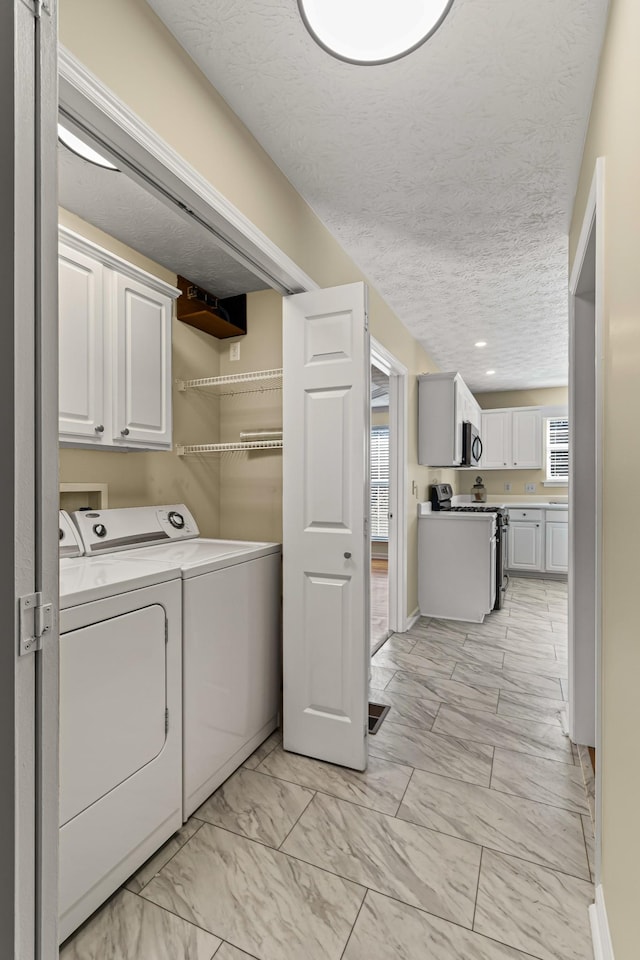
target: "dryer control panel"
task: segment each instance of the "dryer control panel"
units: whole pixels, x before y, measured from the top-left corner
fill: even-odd
[[[140,507],[100,510],[77,511],[73,515],[73,520],[80,534],[85,552],[88,556],[119,551],[198,537],[199,531],[195,520],[185,504],[174,504],[152,507]]]

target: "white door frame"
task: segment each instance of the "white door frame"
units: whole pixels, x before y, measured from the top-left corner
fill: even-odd
[[[390,459],[389,498],[390,521],[388,550],[389,556],[389,628],[391,632],[404,632],[407,628],[407,555],[406,546],[407,510],[407,438],[406,433],[408,393],[408,369],[389,351],[372,336],[371,341],[371,362],[389,377],[389,455]]]
[[[598,759],[596,773],[596,884],[600,884],[601,868],[602,803],[602,585],[603,569],[602,546],[603,458],[603,404],[604,386],[603,363],[604,341],[604,251],[605,207],[604,186],[605,158],[598,158],[596,164],[569,283],[569,386],[570,472],[575,466],[575,439],[580,422],[593,432],[594,444],[591,468],[594,476],[594,493],[583,503],[577,490],[576,476],[570,474],[569,493],[569,730],[572,740],[579,742],[588,736],[591,723],[589,708],[593,710],[595,697],[595,743]],[[595,562],[593,582],[586,585],[594,594],[595,687],[581,685],[579,681],[580,651],[575,625],[580,586],[580,569],[576,543],[576,532],[581,525],[588,525],[595,545]],[[586,373],[595,383],[593,406],[588,409],[576,402],[576,383],[579,372],[579,359],[576,354],[576,324],[580,297],[587,272],[593,280],[593,313],[587,312],[588,322],[595,324],[593,355]]]
[[[3,641],[0,645],[0,816],[3,825],[0,855],[0,955],[25,960],[48,960],[57,955],[58,756],[57,749],[58,686],[57,675],[58,510],[57,455],[57,256],[56,120],[57,116],[57,13],[55,0],[45,4],[22,0],[0,4],[0,112],[4,134],[0,154],[3,190],[0,196],[0,271],[6,318],[0,362],[0,400],[3,418],[4,468],[0,473],[0,489],[7,519],[1,550],[2,564],[0,611]],[[38,594],[53,606],[51,626],[43,639],[42,651],[20,652],[20,598]],[[33,636],[34,613],[24,613],[25,637]]]

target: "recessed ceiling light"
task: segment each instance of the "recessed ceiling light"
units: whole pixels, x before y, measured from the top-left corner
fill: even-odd
[[[453,0],[365,0],[298,0],[299,10],[306,27],[316,42],[334,57],[354,64],[369,65],[386,63],[400,58],[416,49],[436,31],[450,10]]]
[[[486,375],[494,375],[496,371],[492,369],[486,371]]]
[[[58,139],[62,142],[64,146],[83,159],[96,165],[107,169],[117,171],[118,168],[97,151],[69,130],[60,124],[58,124]]]
[[[475,343],[475,347],[480,348],[488,346],[486,341],[479,341]]]

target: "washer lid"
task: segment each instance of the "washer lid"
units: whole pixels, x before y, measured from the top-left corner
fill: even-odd
[[[281,545],[276,543],[197,538],[176,543],[149,547],[129,551],[124,555],[132,560],[152,560],[179,566],[185,578],[199,575],[241,563],[281,551]]]
[[[60,608],[63,609],[125,593],[129,591],[180,578],[180,568],[177,564],[159,563],[151,561],[129,561],[121,557],[86,558],[86,557],[62,559],[60,563]]]

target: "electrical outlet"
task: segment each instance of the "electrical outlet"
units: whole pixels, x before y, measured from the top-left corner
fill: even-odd
[[[535,493],[536,491],[536,483],[534,482],[527,482],[525,485],[525,492],[528,493]]]
[[[504,485],[504,492],[506,493],[510,493],[512,489],[512,485],[511,482],[505,482]]]
[[[240,358],[240,342],[235,342],[230,344],[229,355],[229,361],[238,361]]]

